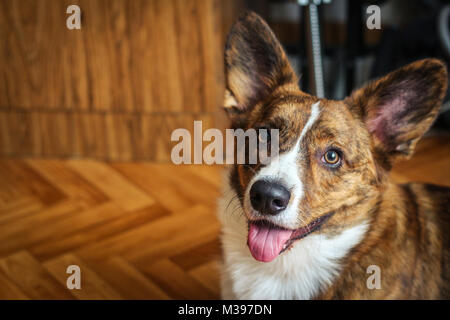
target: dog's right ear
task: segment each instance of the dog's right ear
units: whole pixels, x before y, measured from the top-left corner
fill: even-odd
[[[292,85],[293,88],[298,89],[297,80],[295,73],[291,67],[284,51],[278,40],[265,21],[259,16],[252,12],[245,12],[233,26],[228,36],[225,48],[225,63],[226,89],[224,106],[229,113],[234,114],[241,114],[250,110],[254,105],[268,97],[276,88],[287,84]]]

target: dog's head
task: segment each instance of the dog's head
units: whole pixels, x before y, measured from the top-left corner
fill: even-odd
[[[239,197],[249,224],[248,244],[254,257],[261,261],[270,261],[292,245],[297,240],[320,228],[323,233],[337,233],[367,219],[371,208],[376,208],[386,175],[395,159],[411,155],[418,140],[430,126],[437,115],[446,87],[447,76],[445,66],[438,60],[426,59],[408,65],[355,91],[351,96],[342,101],[319,99],[299,90],[297,76],[290,65],[282,47],[266,23],[255,13],[246,13],[233,26],[228,37],[225,51],[226,93],[224,106],[230,117],[233,128],[251,129],[266,128],[279,129],[279,156],[267,165],[235,165],[231,178],[231,184]]]
[[[321,227],[321,232],[337,233],[367,219],[370,212],[376,209],[388,173],[394,160],[411,155],[417,142],[430,126],[438,113],[447,85],[446,67],[439,60],[429,59],[417,61],[363,87],[343,101],[320,99],[302,92],[298,86],[298,80],[278,40],[264,21],[255,13],[246,13],[234,25],[228,37],[225,50],[226,92],[224,105],[230,117],[233,128],[251,129],[266,128],[279,129],[279,155],[268,164],[245,165],[235,165],[231,178],[231,184],[241,200],[242,206],[249,223],[248,245],[254,257],[261,261],[270,261],[297,241]]]

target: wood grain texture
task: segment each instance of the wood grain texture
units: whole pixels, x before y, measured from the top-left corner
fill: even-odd
[[[36,156],[50,158],[85,157],[104,160],[145,160],[157,162],[169,162],[172,148],[178,141],[171,142],[171,135],[174,129],[184,128],[192,132],[194,121],[202,121],[203,130],[215,127],[223,128],[225,121],[222,116],[211,113],[136,114],[124,113],[69,113],[0,111],[0,156],[20,157],[27,156]]]
[[[226,33],[238,13],[240,0],[221,1],[217,0],[63,0],[6,0],[0,2],[0,155],[14,156],[81,157],[114,160],[136,160],[168,161],[170,154],[170,133],[175,128],[191,128],[193,119],[205,120],[212,126],[222,128],[224,121],[220,108],[223,97],[223,47]],[[66,26],[66,7],[73,4],[79,5],[82,13],[82,30],[69,30]]]
[[[28,159],[22,160],[0,159],[0,299],[171,299],[175,298],[212,299],[220,297],[218,261],[220,257],[219,230],[215,204],[221,189],[221,166],[180,166],[142,162],[103,162],[88,160],[56,160]],[[401,182],[411,181],[432,182],[450,186],[450,137],[425,138],[418,146],[417,152],[411,160],[397,164],[392,174],[395,180]],[[66,269],[71,263],[81,266],[82,278],[82,290],[68,290]]]
[[[198,166],[185,168],[173,165],[148,163],[109,163],[87,160],[0,159],[0,299],[166,299],[184,297],[211,299],[218,298],[218,277],[215,262],[217,258],[219,226],[215,216],[215,200],[219,194],[219,185],[215,180],[219,176],[220,168]],[[82,273],[82,290],[67,290],[66,285],[67,276],[66,269],[71,264],[79,265]],[[172,274],[173,278],[166,278],[166,274]],[[178,199],[184,199],[176,205]]]

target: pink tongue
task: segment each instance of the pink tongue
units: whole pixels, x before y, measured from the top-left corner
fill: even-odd
[[[285,242],[289,240],[293,231],[291,230],[282,229],[251,223],[248,236],[248,245],[252,255],[256,260],[263,262],[269,262],[276,258],[282,250]]]

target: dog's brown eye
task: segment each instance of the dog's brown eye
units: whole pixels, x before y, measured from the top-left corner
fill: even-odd
[[[333,150],[330,150],[326,152],[323,157],[324,162],[330,165],[337,165],[340,161],[340,157],[337,151]]]

